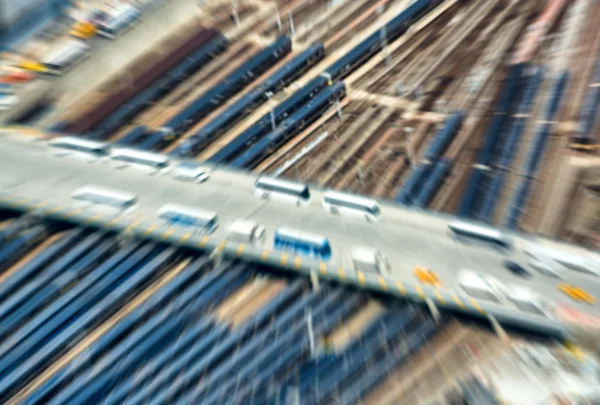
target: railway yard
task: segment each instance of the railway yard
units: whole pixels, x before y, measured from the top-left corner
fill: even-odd
[[[42,142],[65,135],[197,162],[201,167],[233,169],[375,198],[417,209],[437,211],[508,230],[541,235],[598,251],[600,244],[600,5],[597,0],[208,0],[192,5],[181,0],[191,15],[168,34],[165,27],[145,53],[136,53],[118,70],[94,79],[94,89],[66,94],[42,118],[14,117],[1,132]],[[600,374],[596,355],[572,343],[484,324],[410,302],[215,255],[3,209],[0,221],[0,402],[10,404],[478,404],[599,404]],[[59,78],[62,86],[91,72],[94,55]],[[139,27],[98,50],[106,55]],[[596,318],[580,328],[600,328],[600,319]],[[588,349],[600,350],[596,340]]]

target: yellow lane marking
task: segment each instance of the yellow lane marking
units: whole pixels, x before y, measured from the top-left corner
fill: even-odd
[[[144,233],[144,235],[148,235],[155,230],[158,226],[157,225],[153,225],[149,227]]]
[[[243,243],[239,245],[237,250],[236,253],[237,256],[241,256],[242,255],[245,248],[245,243],[244,245]]]
[[[418,294],[421,298],[425,298],[425,295],[421,287],[421,286],[416,285],[418,286],[415,286],[415,288]]]
[[[344,269],[340,267],[338,270],[339,278],[342,280],[346,279],[345,278],[345,273]]]
[[[66,214],[66,217],[71,217],[80,213],[81,211],[82,213],[82,209],[76,209],[72,211],[71,211]]]
[[[395,283],[397,288],[400,292],[401,294],[405,295],[406,293],[405,287],[403,285],[400,281],[396,281]]]
[[[168,238],[168,237],[174,233],[174,229],[173,228],[169,228],[162,236],[163,241],[164,240]]]
[[[65,208],[62,206],[56,206],[51,208],[50,208],[46,210],[46,214],[48,214],[56,212],[61,210]]]
[[[110,226],[114,224],[119,221],[119,220],[121,218],[117,217],[112,219],[105,224],[108,226]]]
[[[360,271],[358,271],[357,274],[358,279],[360,284],[363,285],[367,284],[366,283],[364,275],[364,273]]]
[[[180,239],[180,243],[184,243],[185,242],[191,237],[191,232],[186,232]]]
[[[225,241],[221,241],[217,247],[217,251],[222,251],[225,246],[226,242]]]
[[[325,275],[326,273],[327,275],[327,265],[325,263],[321,262],[320,265],[320,270],[321,274]]]
[[[435,289],[434,293],[439,301],[443,304],[445,304],[445,300],[437,289],[436,291]]]
[[[296,269],[300,268],[301,264],[301,258],[297,256],[294,261],[294,265]]]
[[[281,261],[281,265],[286,265],[288,258],[288,254],[286,253],[282,253],[280,263]]]
[[[387,290],[388,286],[387,287],[387,283],[384,278],[380,276],[378,279],[379,284],[383,290]]]
[[[454,300],[461,309],[465,309],[465,305],[464,304],[456,294],[454,294],[453,297]]]
[[[208,241],[209,241],[209,237],[208,236],[204,236],[200,241],[199,243],[199,247],[201,247],[205,246]]]
[[[98,220],[104,216],[103,214],[98,214],[93,217],[87,220],[89,221],[86,222],[91,223],[95,221]]]
[[[265,261],[268,257],[269,253],[269,251],[265,249],[265,251],[264,249],[261,256],[261,260]]]
[[[41,208],[48,205],[48,202],[44,201],[37,203],[31,206],[31,209],[36,209]]]
[[[481,313],[484,314],[485,312],[482,308],[475,300],[471,299],[470,301],[475,308]]]

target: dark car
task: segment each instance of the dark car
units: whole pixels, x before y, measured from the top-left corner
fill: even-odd
[[[532,276],[530,272],[520,265],[512,261],[508,260],[504,262],[504,266],[513,273],[520,276],[525,277],[530,277]]]

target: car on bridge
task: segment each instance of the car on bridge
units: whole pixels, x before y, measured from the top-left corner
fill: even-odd
[[[504,260],[504,266],[510,271],[514,274],[518,275],[519,276],[527,278],[531,278],[532,274],[522,266],[515,262],[510,260],[506,260],[505,262]]]

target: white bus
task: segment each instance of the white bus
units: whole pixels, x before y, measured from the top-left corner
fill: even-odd
[[[310,200],[310,192],[308,186],[305,184],[293,182],[266,177],[260,177],[255,183],[255,195],[263,199],[275,199],[285,201],[291,201],[298,205],[306,205]]]
[[[111,160],[117,163],[117,168],[121,169],[133,165],[138,168],[146,169],[153,173],[157,172],[162,173],[166,173],[169,169],[170,161],[167,156],[160,154],[124,148],[112,149],[110,156]]]
[[[49,145],[56,148],[56,156],[63,156],[74,155],[76,156],[90,158],[103,158],[108,156],[110,152],[108,144],[101,142],[87,140],[75,137],[66,136],[55,138],[49,141]]]
[[[138,202],[138,196],[133,193],[90,185],[78,189],[73,192],[71,197],[81,203],[87,208],[98,209],[101,211],[108,209],[109,213],[115,213],[126,214],[130,213],[136,209]]]
[[[90,54],[90,46],[79,40],[70,38],[62,43],[39,61],[48,69],[48,74],[62,75],[66,69],[70,67]]]
[[[165,221],[169,226],[177,226],[197,228],[208,233],[214,232],[218,226],[218,218],[217,214],[209,211],[201,210],[186,206],[170,203],[160,208],[157,214],[159,218]]]
[[[324,194],[322,205],[324,210],[333,214],[345,214],[357,216],[364,216],[369,221],[374,221],[380,218],[381,212],[379,204],[373,199],[333,191],[329,191]]]
[[[460,221],[453,221],[448,224],[449,229],[457,236],[481,240],[482,241],[495,244],[508,249],[511,245],[511,241],[499,230],[495,228],[483,225],[480,225],[468,222]]]

